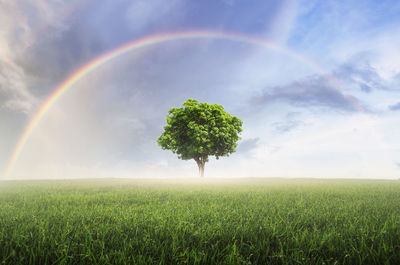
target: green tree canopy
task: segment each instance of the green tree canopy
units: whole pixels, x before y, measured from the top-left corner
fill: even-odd
[[[194,99],[189,99],[183,103],[183,108],[170,108],[166,119],[168,124],[164,127],[164,131],[157,141],[162,148],[170,150],[178,155],[178,158],[185,160],[194,159],[198,165],[201,177],[204,177],[204,166],[210,156],[214,156],[218,159],[222,156],[227,156],[235,151],[237,143],[240,138],[239,135],[242,130],[242,121],[238,118],[227,113],[221,105],[204,103],[200,103]]]

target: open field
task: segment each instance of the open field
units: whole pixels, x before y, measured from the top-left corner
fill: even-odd
[[[199,180],[101,180],[23,181],[0,181],[0,264],[314,264],[400,264],[400,181],[346,180],[296,180],[272,179]]]

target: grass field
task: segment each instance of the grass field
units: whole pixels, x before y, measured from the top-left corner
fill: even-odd
[[[0,181],[0,264],[400,264],[400,181],[346,180],[295,180],[273,179],[201,180],[102,180],[39,181]]]

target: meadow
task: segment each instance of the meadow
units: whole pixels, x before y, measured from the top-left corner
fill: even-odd
[[[278,179],[245,179],[197,180],[193,179],[157,180],[98,179],[93,180],[13,181],[0,181],[0,264],[400,264],[400,180],[367,180]]]

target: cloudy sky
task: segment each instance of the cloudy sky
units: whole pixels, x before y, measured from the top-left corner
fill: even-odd
[[[169,151],[161,150],[155,142],[164,127],[166,113],[170,107],[178,107],[188,98],[223,105],[227,111],[243,120],[244,130],[236,153],[216,161],[212,159],[206,166],[206,176],[214,177],[400,178],[400,1],[395,1],[231,0],[206,0],[202,1],[172,0],[0,0],[0,172],[7,171],[10,158],[23,132],[40,107],[57,87],[88,62],[125,44],[150,36],[191,31],[218,31],[266,41],[274,44],[267,46],[239,40],[202,38],[167,41],[133,50],[102,65],[79,80],[45,113],[22,149],[15,164],[6,178],[154,177],[197,177],[197,167],[195,161],[181,161]]]

